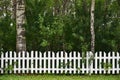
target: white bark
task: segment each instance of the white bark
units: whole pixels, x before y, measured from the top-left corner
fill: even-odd
[[[91,35],[91,50],[94,54],[95,50],[95,37],[94,24],[94,16],[95,4],[95,0],[92,0],[91,7],[91,18],[90,23],[91,23],[90,27]]]
[[[91,5],[91,18],[90,23],[91,23],[90,27],[91,37],[91,49],[92,53],[89,53],[89,75],[91,75],[91,68],[92,66],[91,65],[93,64],[93,60],[94,56],[93,55],[95,51],[95,37],[94,24],[94,18],[95,4],[95,0],[92,0]]]
[[[24,0],[16,0],[16,29],[17,33],[16,38],[16,48],[17,52],[22,51],[26,51],[26,44],[25,31],[24,25],[25,21],[25,9]]]

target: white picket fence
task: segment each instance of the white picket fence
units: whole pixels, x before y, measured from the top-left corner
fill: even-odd
[[[89,56],[89,54],[92,52],[86,52],[86,54],[84,57],[82,53],[78,52],[69,52],[69,53],[61,51],[59,52],[50,52],[52,51],[44,52],[35,51],[27,52],[22,52],[18,53],[10,51],[11,52],[2,53],[0,56],[0,74],[11,73],[19,74],[20,73],[26,73],[33,74],[31,73],[38,74],[44,73],[59,74],[89,74],[87,73],[96,74],[119,74],[120,72],[120,54],[117,52],[111,52],[107,53],[103,52],[96,52],[94,56],[94,59],[92,60],[91,59]],[[89,65],[90,59],[92,62],[91,61],[91,65]]]

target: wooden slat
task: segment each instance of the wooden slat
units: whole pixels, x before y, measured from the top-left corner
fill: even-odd
[[[44,67],[43,73],[46,73],[46,56],[47,52],[46,52],[42,55],[44,55],[43,60],[44,62],[43,67],[44,65],[43,69]]]
[[[24,50],[22,53],[22,73],[25,73],[25,54],[26,54]]]
[[[48,59],[47,57],[48,61],[48,65],[47,63],[48,67],[48,73],[50,73],[51,65],[53,64],[50,64],[50,59],[51,61],[50,57],[51,59],[50,55],[51,57],[51,53],[52,52],[48,51]]]
[[[90,70],[90,66],[89,63],[90,55],[88,51],[86,54],[86,73],[88,74]]]
[[[39,73],[43,73],[42,72],[41,68],[42,70],[42,58],[41,60],[42,56],[42,54],[43,53],[39,52]]]
[[[117,74],[119,74],[119,73],[120,65],[119,67],[120,61],[120,57],[118,51],[117,54]],[[118,62],[119,62],[119,63],[118,64]]]
[[[56,57],[57,61],[56,59],[57,63],[56,62],[57,67],[57,71],[56,69],[57,74],[59,74],[59,68],[60,70],[59,66],[60,68],[59,61],[59,52],[55,53],[57,54],[57,59]]]
[[[31,69],[31,73],[33,73],[33,67],[34,63],[33,62],[34,58],[33,60],[34,51],[31,51],[31,60],[30,58],[31,62],[30,64],[31,68],[30,71]]]
[[[104,59],[104,65],[105,67],[106,61],[106,56],[107,58],[106,54],[107,55],[104,51],[103,55],[104,53],[103,59],[104,57],[103,61]],[[106,75],[106,71],[104,67],[104,75],[105,73]]]
[[[67,62],[67,57],[68,55],[65,51],[64,55],[65,53],[65,59],[64,57],[65,61],[65,64],[67,64],[65,67],[65,72],[66,74],[68,70],[67,69],[68,67],[66,66],[69,66],[69,62]]]
[[[97,56],[98,56],[99,53],[96,52],[95,55],[95,59],[94,57],[95,61],[95,74],[97,74],[97,71],[98,67],[97,63],[99,63],[98,60]]]
[[[14,66],[12,65],[12,61],[13,59],[12,59],[12,53],[13,53],[12,51],[9,52],[10,57],[9,57],[10,59],[8,61],[11,63],[8,66],[12,66],[14,68]],[[11,70],[9,70],[10,73],[12,73],[13,70],[12,69]],[[13,64],[14,64],[14,63]]]
[[[107,59],[108,57],[108,64],[111,65],[110,61],[111,59],[110,60],[111,55],[110,57],[111,52],[109,52],[108,55]],[[110,74],[110,73],[111,69],[110,71],[111,67],[110,65],[108,69],[108,74]]]
[[[21,67],[21,54],[23,53],[19,52],[18,55],[18,73],[20,73]]]
[[[4,64],[4,59],[3,59],[4,57],[4,53],[2,53],[1,56],[1,74],[5,73],[3,72]]]
[[[70,74],[74,74],[82,72],[82,74],[89,73],[89,69],[91,74],[92,74],[94,70],[95,74],[98,74],[98,71],[101,75],[103,70],[103,74],[106,74],[106,71],[103,64],[100,63],[108,64],[106,63],[112,63],[112,68],[109,68],[107,73],[110,74],[112,71],[112,74],[117,74],[115,73],[116,71],[118,75],[119,74],[120,68],[119,62],[120,58],[120,54],[118,53],[113,52],[105,53],[104,51],[102,56],[102,52],[99,52],[95,53],[94,63],[90,65],[92,66],[89,67],[88,61],[89,63],[89,58],[90,58],[88,54],[90,53],[88,53],[86,54],[85,61],[87,62],[83,63],[82,62],[82,58],[81,53],[77,52],[69,52],[71,53],[63,52],[63,51],[55,53],[50,51],[46,52],[43,53],[43,57],[42,54],[42,52],[35,51],[31,51],[31,53],[27,52],[20,52],[18,53],[10,51],[2,54],[0,59],[1,63],[0,68],[0,73],[2,74],[6,71],[3,71],[3,67],[4,69],[4,70],[10,66],[11,65],[15,66],[14,67],[14,69],[12,70],[7,71],[10,73],[14,72],[15,73],[19,72],[17,73],[39,73],[37,72],[42,73],[43,70],[43,73],[49,72],[47,73],[54,73],[61,74],[65,72],[65,73],[69,72]],[[18,54],[18,58],[17,56]],[[55,56],[56,54],[56,58]],[[15,63],[17,64],[14,64]],[[93,65],[94,64],[94,67]],[[97,65],[98,64],[100,65]]]
[[[16,69],[18,69],[16,67],[18,62],[17,61],[17,53],[15,52],[13,52],[14,56],[14,73],[16,73]]]
[[[30,64],[29,60],[30,56],[29,58],[30,53],[28,52],[26,52],[27,57],[25,58],[27,58],[26,61],[27,59],[26,64],[27,64],[26,68],[26,70],[27,68],[26,73],[29,73],[30,67],[29,63]]]
[[[116,60],[115,52],[112,52],[112,74],[115,74],[115,58]]]
[[[38,61],[38,51],[35,51],[35,72],[37,75],[38,69],[38,63],[37,65]]]
[[[56,71],[55,67],[56,63],[55,65],[55,59],[56,61],[55,57],[55,53],[53,51],[52,53],[52,65],[51,63],[52,67],[52,73],[55,73],[55,69]]]
[[[98,65],[99,63],[99,73],[102,74],[102,68],[103,70],[102,66],[102,62],[103,64],[102,59],[102,52],[99,52],[99,56],[97,56],[99,61]]]
[[[69,72],[71,75],[72,71],[72,52],[70,52],[69,55],[70,57],[69,58],[71,62],[70,65],[70,71]]]

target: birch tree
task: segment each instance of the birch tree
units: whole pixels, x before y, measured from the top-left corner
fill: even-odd
[[[16,0],[16,29],[17,33],[16,38],[16,49],[17,53],[19,51],[25,51],[26,49],[26,43],[25,30],[24,24],[25,22],[25,7],[24,0]]]
[[[95,50],[95,37],[94,24],[94,14],[95,4],[95,0],[92,0],[91,5],[91,15],[90,26],[91,38],[91,50],[94,54]]]
[[[90,25],[91,39],[91,49],[92,53],[89,53],[89,75],[91,75],[91,65],[93,62],[93,54],[95,51],[95,37],[94,24],[94,14],[95,4],[95,0],[92,0],[91,5],[91,13],[90,11],[91,14]]]

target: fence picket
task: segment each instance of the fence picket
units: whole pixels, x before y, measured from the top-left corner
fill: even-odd
[[[97,71],[98,67],[97,63],[99,63],[98,60],[97,55],[98,57],[98,53],[95,53],[95,58],[94,56],[95,62],[95,74],[97,74],[97,72],[98,70]]]
[[[48,73],[50,73],[51,70],[51,65],[53,65],[51,64],[51,52],[50,51],[48,51],[48,61],[47,62],[48,63],[47,66],[48,66]],[[47,60],[47,59],[46,60]]]
[[[35,51],[35,72],[37,75],[38,71],[38,51]]]
[[[111,69],[111,65],[112,65],[110,61],[111,60],[110,56],[111,52],[109,52],[108,55],[107,59],[108,57],[108,66],[109,64],[108,70],[108,74],[110,74]]]
[[[74,70],[73,72],[75,75],[76,71],[76,51],[73,52],[73,57],[74,63],[73,65],[74,67],[73,66]]]
[[[38,64],[39,68],[39,73],[42,73],[42,54],[43,53],[39,52],[39,66]]]
[[[89,62],[90,56],[89,57],[89,52],[87,52],[86,55],[86,73],[88,74],[90,70]]]
[[[92,75],[94,71],[95,74],[108,74],[119,74],[120,70],[120,55],[117,51],[116,53],[114,52],[104,53],[106,52],[96,52],[94,57],[94,61],[92,63],[90,67],[89,64],[89,58],[90,60],[89,52],[85,54],[87,55],[83,57],[83,55],[81,53],[73,51],[73,52],[68,53],[63,51],[55,53],[50,51],[42,53],[42,52],[35,51],[27,52],[15,52],[9,51],[11,52],[2,53],[0,56],[0,74],[9,73],[48,73],[46,72],[50,73],[63,74],[61,73],[78,74],[82,74],[89,73],[89,70]],[[14,68],[12,69],[11,70],[11,65]]]
[[[70,56],[69,61],[71,61],[69,69],[70,69],[69,72],[71,75],[72,71],[72,61],[73,63],[72,58],[72,52],[70,52],[69,55]]]
[[[60,72],[61,73],[63,73],[64,72],[63,67],[65,66],[64,61],[64,52],[62,51],[58,54],[61,54],[60,67],[61,65]]]
[[[56,58],[55,60],[55,54],[56,53],[52,52],[52,60],[51,58],[52,62],[52,73],[55,73],[56,67],[54,66],[56,66],[55,62]]]
[[[93,72],[93,65],[94,53],[92,52],[88,52],[89,56],[89,63],[90,61],[89,65],[90,63],[90,69],[89,67],[90,73],[89,72],[90,76]]]
[[[11,59],[8,60],[9,64],[8,66],[11,66],[12,69],[14,66],[14,61],[12,65],[12,59],[13,61],[12,56],[13,52],[11,50],[9,53],[10,56],[8,57]],[[13,69],[12,70],[11,68],[9,73],[12,73]]]
[[[105,52],[103,53],[104,55],[103,59],[104,57],[103,61],[104,59],[104,67],[103,65],[104,70],[104,74],[106,74],[106,68],[105,68],[107,64],[106,63],[106,59],[107,55],[106,57],[107,54]]]
[[[29,58],[29,52],[26,52],[26,56],[27,54],[26,59],[26,73],[29,73],[30,68],[29,65],[30,64],[29,61],[30,56]]]
[[[18,73],[20,73],[21,69],[21,52],[19,52],[18,55]]]
[[[30,69],[31,67],[31,73],[33,73],[33,63],[34,65],[33,60],[34,51],[31,51],[31,56],[30,54],[31,60],[30,67],[31,65]]]
[[[13,72],[16,73],[17,59],[16,52],[13,52],[14,56],[13,62],[14,60],[14,66],[13,64],[14,67]]]
[[[115,58],[116,60],[115,52],[112,52],[112,74],[115,74]]]
[[[4,71],[3,67],[4,69],[4,58],[3,60],[4,56],[4,53],[2,51],[1,56],[1,66],[0,64],[1,68],[1,74],[5,73],[4,72],[3,69]]]
[[[56,71],[58,75],[59,73],[59,66],[60,68],[59,61],[59,52],[55,53],[57,54],[57,59],[56,57],[57,61],[56,59],[57,70]]]
[[[22,51],[22,61],[21,59],[22,63],[22,73],[25,73],[25,53],[26,55],[25,51]]]
[[[6,51],[5,56],[7,59],[4,58],[5,62],[5,66],[4,69],[5,73],[8,73],[8,71],[9,65],[8,67],[9,64],[8,59],[9,61],[8,57],[9,58],[8,56],[9,52],[7,52]]]
[[[43,73],[47,72],[46,71],[46,58],[47,52],[46,52],[42,55],[44,55],[43,60],[44,64],[43,65]]]
[[[117,74],[119,74],[120,68],[119,63],[120,65],[120,57],[118,51],[117,53]]]
[[[65,68],[65,72],[66,74],[68,70],[67,69],[69,65],[70,62],[67,62],[67,58],[68,54],[66,52],[64,53],[65,57],[65,64],[66,64]]]
[[[78,53],[78,61],[77,70],[79,75],[81,71],[81,70],[80,63],[81,63],[80,59],[81,61],[81,56],[79,52]]]
[[[103,66],[102,61],[103,60],[102,56],[103,58],[102,54],[104,53],[100,52],[99,53],[100,56],[97,56],[99,61],[98,65],[96,66],[99,66],[99,73],[102,74],[103,69],[102,64]]]

